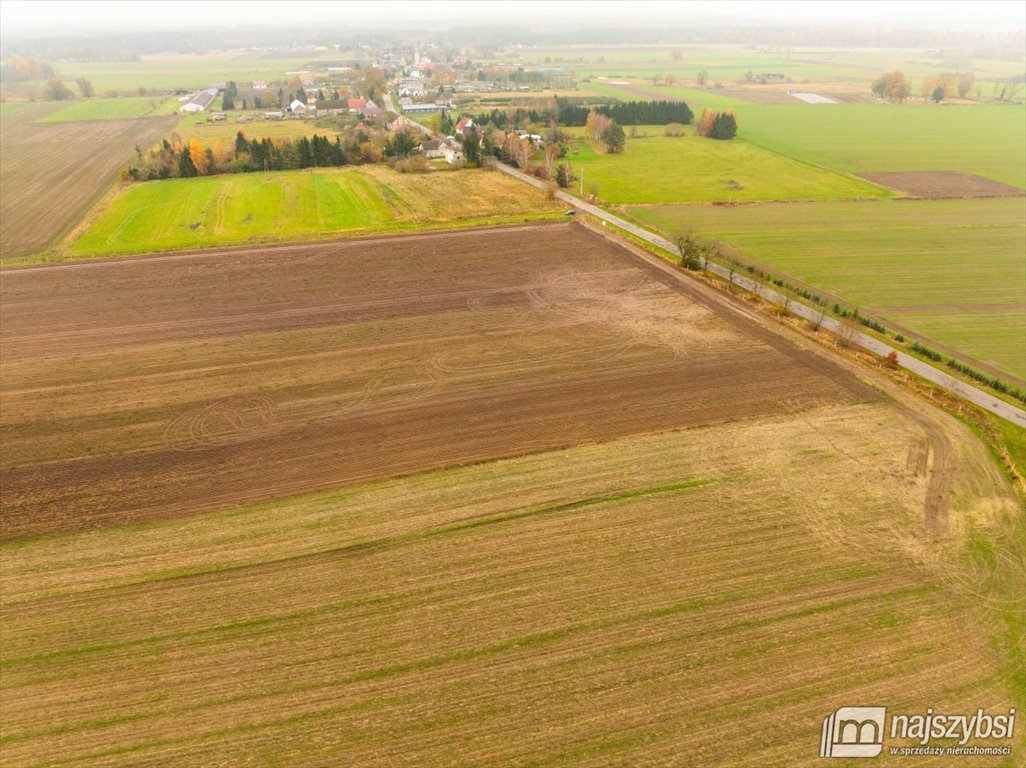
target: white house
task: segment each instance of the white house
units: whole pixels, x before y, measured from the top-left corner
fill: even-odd
[[[456,164],[464,160],[464,156],[462,148],[455,140],[448,139],[443,142],[444,155],[446,160],[449,164]]]
[[[298,99],[294,99],[289,106],[290,111],[294,114],[300,114],[305,115],[311,110],[307,105]]]

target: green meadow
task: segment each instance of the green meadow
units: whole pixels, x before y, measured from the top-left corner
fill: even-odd
[[[739,202],[778,200],[829,200],[890,196],[886,190],[858,179],[795,161],[743,141],[718,141],[690,135],[672,138],[650,134],[647,138],[628,139],[624,152],[611,155],[599,150],[593,142],[578,139],[567,159],[579,177],[583,168],[585,192],[597,185],[597,197],[608,203],[622,205],[653,203],[728,201]]]
[[[906,329],[1022,381],[1026,378],[1026,224],[1022,197],[957,200],[894,200],[750,205],[737,207],[682,205],[631,208],[630,214],[641,223],[667,233],[686,228],[739,249],[747,260],[763,265],[864,309],[894,329]]]
[[[348,169],[245,174],[157,181],[133,185],[111,203],[71,247],[69,257],[125,254],[224,245],[323,238],[352,234],[372,234],[421,228],[465,226],[538,219],[558,215],[563,208],[545,200],[540,192],[502,174],[468,170],[440,175],[403,175],[379,166]]]
[[[810,105],[744,105],[737,108],[739,137],[774,151],[848,173],[949,170],[972,173],[1026,189],[1026,105],[924,105],[920,103],[899,105],[865,104]]]
[[[162,97],[126,97],[122,98],[78,100],[70,103],[66,106],[41,118],[37,122],[47,123],[120,119],[131,119],[158,113],[162,115],[171,114],[177,111],[178,104],[177,99],[169,100]],[[174,101],[173,108],[170,101]]]

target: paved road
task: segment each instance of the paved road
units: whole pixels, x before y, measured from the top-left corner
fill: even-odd
[[[802,304],[746,277],[734,273],[732,277],[734,283],[779,306],[786,306],[789,312],[814,323],[819,322],[820,327],[848,339],[850,343],[881,356],[896,352],[900,366],[976,405],[1014,424],[1026,428],[1026,411],[998,399],[984,391],[922,361],[906,354],[825,314],[819,309]],[[677,253],[677,247],[669,241],[617,216],[560,190],[555,196],[561,200],[673,254]],[[546,183],[500,163],[498,169],[540,189],[546,189]],[[709,263],[707,269],[725,279],[732,279],[729,270],[719,264]]]

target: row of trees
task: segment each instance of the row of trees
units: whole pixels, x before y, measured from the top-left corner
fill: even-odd
[[[239,130],[233,143],[216,142],[209,147],[194,139],[184,142],[176,134],[145,155],[137,149],[137,164],[126,168],[122,174],[122,179],[145,180],[273,170],[291,170],[312,167],[330,167],[381,161],[387,153],[393,156],[409,153],[415,143],[409,135],[403,143],[397,137],[390,137],[383,145],[361,132],[352,133],[344,138],[338,135],[333,141],[327,136],[315,135],[297,140],[249,139]]]
[[[930,99],[938,103],[956,94],[961,98],[967,98],[975,83],[975,74],[969,71],[959,73],[944,73],[924,78],[921,84],[920,93],[924,100]],[[872,83],[871,91],[879,97],[900,103],[912,96],[912,85],[902,71],[896,70],[883,74]]]
[[[730,140],[737,134],[737,123],[733,110],[729,109],[723,112],[716,112],[706,108],[696,126],[696,134],[710,138],[721,140]]]
[[[663,125],[673,122],[690,124],[694,117],[692,110],[685,102],[675,101],[642,101],[620,102],[592,107],[585,106],[566,99],[556,98],[556,121],[563,126],[584,126],[590,114],[595,111],[623,125]]]
[[[519,107],[506,109],[494,109],[489,112],[470,116],[479,124],[491,123],[501,130],[521,127],[532,124],[546,124],[554,122],[562,126],[573,127],[584,127],[590,114],[596,112],[607,117],[621,125],[665,125],[672,122],[690,124],[695,115],[685,102],[650,101],[619,102],[607,105],[590,106],[580,100],[556,98],[552,107],[534,108]]]

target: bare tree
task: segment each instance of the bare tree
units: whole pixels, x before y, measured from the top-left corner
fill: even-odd
[[[543,166],[545,170],[547,178],[552,178],[555,174],[556,163],[559,157],[559,146],[556,144],[550,144],[546,146],[544,155]]]
[[[736,273],[743,265],[742,261],[736,256],[731,256],[728,262],[728,281],[731,287],[731,291],[734,283],[734,276]]]
[[[701,270],[703,267],[701,256],[703,249],[698,240],[690,230],[682,229],[674,236],[674,243],[679,253],[681,266],[687,269],[695,271]]]

